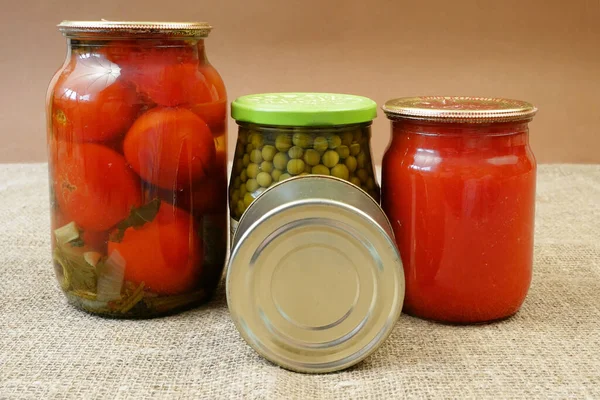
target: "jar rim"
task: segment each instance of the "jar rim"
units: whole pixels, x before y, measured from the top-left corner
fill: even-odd
[[[67,37],[120,37],[127,36],[143,38],[161,38],[170,37],[174,38],[193,37],[198,37],[203,38],[207,37],[212,29],[211,25],[205,22],[171,22],[149,21],[110,21],[106,20],[92,21],[73,21],[65,20],[57,25],[60,32]]]
[[[481,123],[504,122],[513,122],[531,120],[537,112],[537,108],[532,104],[524,101],[504,98],[459,96],[421,96],[417,97],[410,97],[398,98],[387,101],[382,108],[389,119],[409,119],[453,123]]]

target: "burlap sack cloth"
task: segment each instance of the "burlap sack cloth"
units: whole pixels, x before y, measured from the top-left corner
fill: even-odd
[[[286,371],[265,361],[243,342],[229,318],[222,287],[210,305],[172,317],[145,321],[109,320],[90,316],[68,306],[56,283],[50,259],[48,199],[46,165],[1,165],[0,168],[0,348],[0,398],[75,398],[137,398],[276,399],[349,398],[390,399],[415,398],[600,398],[600,166],[541,166],[539,170],[534,278],[530,293],[521,312],[510,320],[483,326],[458,327],[441,325],[403,316],[387,342],[370,358],[350,370],[326,375],[304,375]]]

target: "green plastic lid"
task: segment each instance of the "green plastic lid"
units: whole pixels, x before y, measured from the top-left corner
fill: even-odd
[[[324,126],[352,124],[372,121],[377,116],[377,106],[374,101],[366,97],[344,94],[322,93],[265,93],[244,96],[237,98],[231,105],[231,115],[235,120],[252,123],[269,125],[290,126]]]

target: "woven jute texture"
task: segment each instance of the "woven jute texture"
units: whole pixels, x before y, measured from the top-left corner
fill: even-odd
[[[539,167],[534,278],[529,295],[521,311],[512,319],[487,325],[462,327],[442,325],[402,316],[389,339],[374,355],[350,370],[324,375],[305,375],[286,371],[265,361],[243,342],[230,320],[222,287],[209,305],[167,318],[137,321],[103,319],[86,314],[68,306],[56,283],[50,259],[49,224],[46,165],[0,165],[0,399],[63,399],[107,398],[312,399],[492,398],[497,399],[522,398],[600,398],[600,166],[555,165]]]

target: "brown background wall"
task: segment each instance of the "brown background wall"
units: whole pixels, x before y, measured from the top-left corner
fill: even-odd
[[[215,28],[207,43],[208,55],[225,79],[231,99],[243,94],[271,91],[328,91],[361,94],[372,98],[381,104],[388,98],[411,95],[452,94],[513,97],[534,102],[541,110],[532,125],[532,146],[540,162],[600,162],[600,1],[596,0],[411,1],[387,0],[357,0],[335,1],[315,0],[209,1],[121,0],[85,1],[79,0],[0,0],[0,162],[41,161],[45,159],[44,95],[49,80],[64,59],[65,41],[54,26],[62,19],[200,20],[210,22]],[[381,112],[374,126],[375,156],[379,161],[389,138],[388,123]],[[231,123],[230,134],[234,134],[235,124]]]

